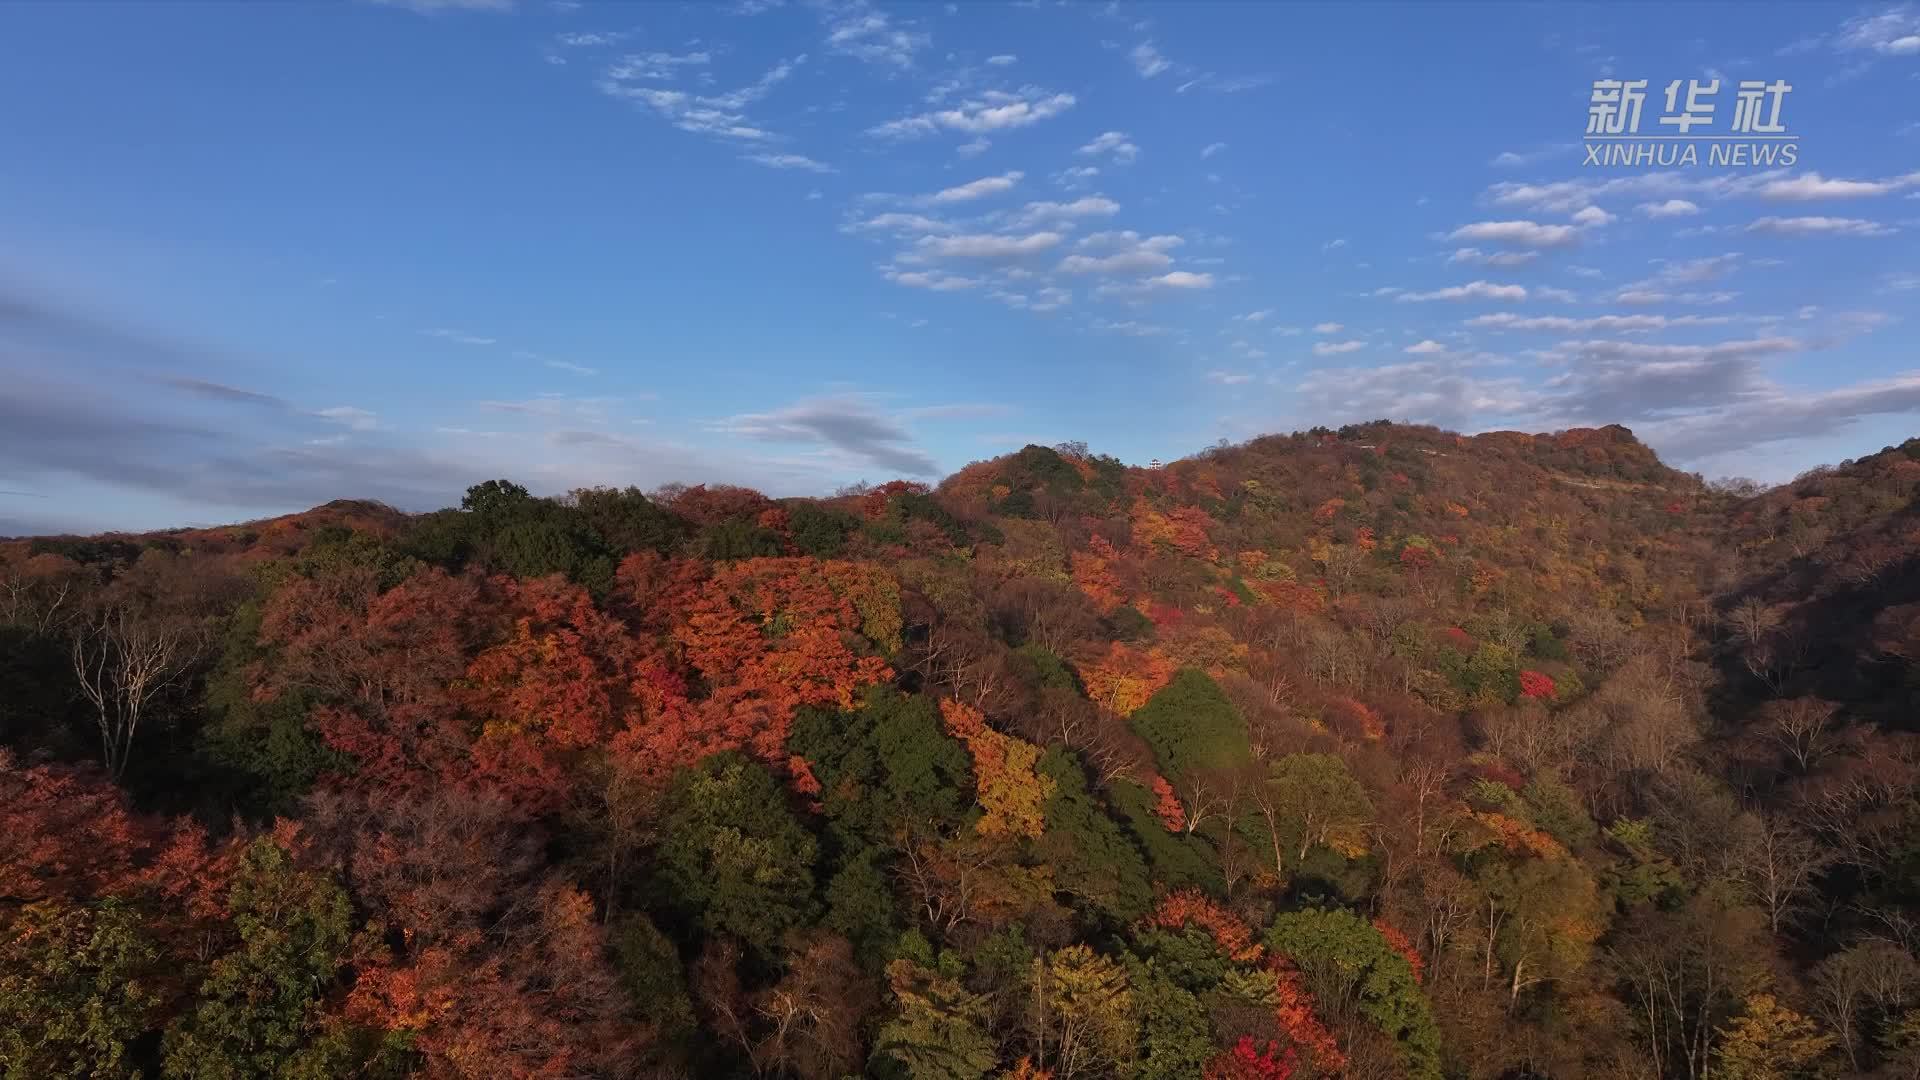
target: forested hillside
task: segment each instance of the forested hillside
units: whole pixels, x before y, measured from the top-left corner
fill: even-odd
[[[1665,466],[1624,428],[1472,436],[1384,423],[1258,439],[1145,471],[1069,444],[972,464],[933,489],[900,481],[819,500],[772,500],[742,488],[598,489],[543,500],[504,480],[473,487],[458,508],[415,516],[359,501],[224,529],[0,542],[0,1076],[463,1077],[1133,1078],[1920,1077],[1920,510],[1920,439],[1759,494],[1711,486]]]

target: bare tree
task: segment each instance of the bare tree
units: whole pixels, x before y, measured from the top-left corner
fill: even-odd
[[[73,639],[72,662],[82,695],[93,705],[102,742],[104,766],[116,782],[125,773],[137,731],[155,699],[185,676],[199,657],[202,640],[196,625],[134,610],[124,601],[105,605],[79,623]]]
[[[1876,1009],[1898,1009],[1910,1001],[1920,980],[1920,965],[1904,950],[1885,940],[1867,940],[1827,957],[1814,969],[1812,983],[1814,1012],[1836,1033],[1853,1069],[1861,1068],[1860,1049],[1869,1013]]]
[[[1767,914],[1770,930],[1775,936],[1802,906],[1820,872],[1835,861],[1834,856],[1803,829],[1781,817],[1767,816],[1753,821],[1747,839],[1738,856],[1741,879],[1752,897]]]
[[[1808,773],[1840,744],[1838,727],[1835,722],[1836,704],[1818,699],[1804,697],[1770,703],[1766,710],[1768,720],[1764,736],[1792,760],[1801,774]]]
[[[51,567],[33,559],[0,566],[0,625],[21,627],[36,633],[47,633],[65,624],[75,615],[75,602],[80,592],[78,570],[68,570],[57,557],[47,556]]]

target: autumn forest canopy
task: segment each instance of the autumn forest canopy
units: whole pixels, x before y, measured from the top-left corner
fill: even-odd
[[[1920,1077],[1920,439],[1762,490],[1672,471],[1622,427],[1469,436],[1386,422],[1260,438],[1147,471],[1070,444],[974,463],[932,488],[900,480],[819,499],[773,499],[743,488],[587,489],[548,499],[504,479],[472,487],[457,507],[419,515],[349,500],[246,526],[0,541],[0,1077],[1045,1079]]]

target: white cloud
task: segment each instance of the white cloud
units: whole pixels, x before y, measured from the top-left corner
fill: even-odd
[[[948,188],[927,197],[922,201],[932,204],[945,204],[970,201],[1011,190],[1025,175],[1019,171],[1011,171],[998,176],[985,177],[960,185]]]
[[[1773,337],[1727,341],[1710,344],[1666,344],[1604,340],[1568,341],[1559,343],[1546,354],[1549,359],[1566,360],[1624,359],[1678,365],[1751,358],[1800,351],[1806,344],[1797,338]]]
[[[1659,199],[1692,196],[1720,199],[1752,195],[1766,184],[1787,176],[1790,170],[1778,169],[1751,173],[1721,173],[1698,175],[1672,170],[1616,177],[1603,180],[1586,178],[1535,184],[1501,181],[1488,187],[1486,199],[1495,206],[1524,208],[1545,213],[1573,213],[1602,199],[1621,198]]]
[[[1140,44],[1133,49],[1129,55],[1138,73],[1145,78],[1152,78],[1166,71],[1173,65],[1160,54],[1153,43],[1149,41]]]
[[[1337,237],[1323,244],[1322,251],[1327,252],[1340,249],[1348,246],[1348,238],[1344,237]]]
[[[1085,196],[1071,202],[1039,201],[1029,203],[1012,219],[1012,225],[1017,228],[1030,227],[1045,222],[1096,217],[1110,217],[1119,211],[1120,204],[1103,196]]]
[[[1606,225],[1615,220],[1615,216],[1597,206],[1589,206],[1578,211],[1572,215],[1572,220],[1576,225],[1586,227],[1598,227]]]
[[[843,231],[851,232],[872,231],[884,231],[908,235],[951,231],[952,226],[947,222],[917,214],[894,212],[887,212],[863,221],[851,223],[843,227]]]
[[[960,145],[954,149],[961,158],[970,158],[985,152],[991,145],[990,139],[982,138],[976,138]]]
[[[1567,246],[1578,242],[1578,229],[1567,225],[1547,225],[1525,220],[1477,222],[1456,228],[1448,237],[1453,240],[1506,243],[1524,247],[1543,248]]]
[[[1654,288],[1627,286],[1612,297],[1616,302],[1637,305],[1646,305],[1668,303],[1699,304],[1716,304],[1729,303],[1738,297],[1737,293],[1722,290],[1704,292],[1694,291],[1672,292]]]
[[[710,53],[702,52],[675,54],[660,52],[628,55],[607,69],[606,76],[617,81],[643,80],[654,81],[671,81],[677,78],[679,69],[684,67],[709,65],[711,58]]]
[[[998,54],[987,58],[986,63],[993,66],[1001,67],[1010,66],[1016,63],[1018,58],[1012,54]]]
[[[1423,293],[1406,292],[1398,295],[1397,300],[1404,302],[1414,302],[1440,300],[1456,301],[1467,300],[1526,300],[1529,292],[1523,286],[1511,284],[1499,284],[1477,280],[1462,286],[1454,286]]]
[[[1344,329],[1343,324],[1336,322],[1322,322],[1315,325],[1312,329],[1314,333],[1321,334],[1330,334],[1337,333]]]
[[[541,362],[547,367],[583,376],[592,376],[598,374],[597,369],[562,360],[547,359]]]
[[[1313,347],[1313,354],[1320,356],[1338,355],[1354,352],[1364,348],[1367,343],[1356,339],[1337,342],[1318,342]]]
[[[787,170],[794,169],[822,173],[832,173],[836,171],[833,167],[803,155],[790,153],[757,153],[744,156],[745,160],[772,168]]]
[[[1744,256],[1738,252],[1730,252],[1720,255],[1665,262],[1653,280],[1674,283],[1697,283],[1722,279],[1738,269]]]
[[[1876,181],[1829,179],[1816,172],[1808,172],[1792,178],[1772,181],[1761,187],[1758,193],[1761,198],[1777,201],[1807,201],[1823,199],[1838,199],[1880,196],[1920,184],[1920,172]]]
[[[1073,298],[1072,292],[1067,289],[1049,286],[1038,289],[1031,295],[1014,293],[998,290],[988,294],[1014,308],[1042,313],[1057,310],[1071,303]]]
[[[1516,167],[1534,164],[1562,154],[1570,153],[1574,148],[1573,143],[1558,143],[1523,152],[1505,151],[1495,156],[1488,164],[1496,167]]]
[[[807,60],[804,55],[779,63],[750,85],[717,95],[702,95],[630,84],[637,80],[654,80],[673,77],[679,66],[658,62],[665,54],[649,54],[643,57],[628,57],[609,68],[596,85],[607,96],[641,105],[685,132],[759,142],[774,138],[770,132],[758,127],[742,112],[747,106],[763,98]],[[683,64],[694,62],[689,58],[681,58]],[[704,59],[707,53],[691,55]]]
[[[599,47],[618,43],[631,35],[626,32],[612,31],[610,32],[571,32],[557,34],[554,39],[557,44],[565,47],[576,48]]]
[[[1256,376],[1246,373],[1240,373],[1215,370],[1207,373],[1208,380],[1225,385],[1238,385],[1253,381]]]
[[[958,291],[975,288],[983,283],[980,279],[947,273],[942,271],[904,271],[890,268],[883,273],[887,279],[897,284],[939,292]]]
[[[1273,313],[1272,309],[1265,309],[1234,316],[1235,321],[1241,321],[1258,323],[1267,320]]]
[[[1541,254],[1536,250],[1485,252],[1478,248],[1466,247],[1455,250],[1449,257],[1448,262],[1507,267],[1523,265],[1537,259]]]
[[[1431,339],[1424,339],[1418,343],[1406,347],[1402,352],[1418,355],[1426,355],[1442,353],[1447,351],[1447,347]]]
[[[1058,245],[1062,239],[1061,233],[1043,231],[1024,236],[1015,236],[999,234],[978,234],[923,237],[917,244],[917,249],[928,256],[940,258],[995,259],[1017,258],[1040,253]]]
[[[1089,328],[1101,333],[1116,333],[1137,337],[1162,336],[1172,333],[1169,328],[1132,320],[1120,321],[1112,321],[1096,318],[1089,323]]]
[[[1181,289],[1204,289],[1211,288],[1214,282],[1213,274],[1207,273],[1184,271],[1173,271],[1147,280],[1146,284],[1151,287]]]
[[[1640,204],[1636,209],[1644,216],[1651,218],[1669,218],[1696,215],[1701,212],[1698,205],[1690,201],[1676,198],[1658,202],[1648,202]]]
[[[1746,227],[1747,232],[1763,233],[1784,236],[1842,236],[1865,237],[1888,235],[1898,231],[1894,227],[1870,220],[1819,216],[1781,217],[1768,216],[1757,219]]]
[[[352,406],[336,406],[316,410],[314,415],[342,425],[354,431],[368,431],[378,428],[377,415],[370,411]]]
[[[1055,182],[1070,190],[1083,188],[1099,175],[1100,171],[1098,167],[1092,166],[1079,166],[1066,169],[1054,175]]]
[[[1116,131],[1108,131],[1078,149],[1077,153],[1087,155],[1111,154],[1115,160],[1123,164],[1132,162],[1138,155],[1139,149],[1124,133]]]
[[[989,133],[1027,127],[1060,114],[1076,104],[1076,97],[1069,93],[1050,94],[1035,87],[1027,87],[1018,92],[986,91],[979,98],[965,101],[955,108],[932,111],[880,124],[868,129],[868,135],[886,138],[913,138],[932,134],[943,129],[976,136]]]
[[[1472,428],[1481,417],[1514,417],[1538,406],[1539,394],[1523,387],[1517,379],[1491,380],[1474,375],[1462,360],[1435,358],[1375,367],[1349,367],[1311,372],[1294,388],[1306,411],[1320,422],[1339,422],[1391,416],[1457,428]]]
[[[1106,256],[1070,255],[1063,259],[1056,269],[1060,272],[1071,274],[1106,273],[1111,274],[1137,273],[1163,269],[1171,264],[1172,258],[1164,252],[1179,242],[1179,237],[1155,237],[1133,246]]]
[[[1844,22],[1834,41],[1835,48],[1843,50],[1865,50],[1885,56],[1903,56],[1920,55],[1920,9],[1903,2],[1876,14],[1855,16]]]
[[[1214,142],[1203,148],[1200,154],[1202,159],[1207,159],[1226,149],[1228,144],[1224,142]]]
[[[1733,320],[1728,316],[1670,316],[1651,314],[1618,315],[1614,314],[1586,317],[1552,316],[1522,316],[1509,312],[1484,314],[1465,321],[1467,326],[1499,330],[1530,331],[1548,331],[1562,333],[1601,331],[1623,333],[1641,333],[1681,326],[1721,325]]]
[[[830,16],[826,44],[831,51],[870,63],[901,68],[912,67],[915,53],[931,44],[930,34],[895,27],[888,15],[875,9],[862,0],[857,0]]]

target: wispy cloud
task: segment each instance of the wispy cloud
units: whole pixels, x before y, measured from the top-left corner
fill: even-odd
[[[1495,156],[1488,164],[1497,167],[1520,167],[1536,164],[1559,156],[1571,154],[1576,147],[1574,143],[1554,143],[1523,151],[1505,151]]]
[[[435,15],[456,12],[508,12],[514,9],[514,0],[370,0],[376,5],[400,8],[428,15]]]
[[[836,171],[833,167],[804,155],[793,153],[756,153],[745,156],[745,160],[771,168],[786,170],[801,170],[819,173],[832,173]]]
[[[774,135],[751,120],[743,110],[766,97],[774,87],[787,80],[808,59],[803,55],[779,63],[754,82],[736,90],[715,94],[695,93],[640,84],[677,79],[679,71],[691,66],[706,66],[711,56],[703,52],[674,56],[658,53],[626,57],[608,68],[596,84],[608,96],[641,106],[687,132],[734,140],[760,142],[772,140]]]
[[[1647,202],[1639,204],[1635,209],[1643,216],[1656,219],[1692,216],[1701,213],[1700,208],[1695,202],[1676,198],[1658,202]]]
[[[1426,292],[1400,292],[1395,299],[1404,302],[1486,300],[1507,301],[1527,300],[1529,294],[1525,287],[1515,284],[1500,284],[1479,280],[1464,285],[1448,287]]]
[[[1044,223],[1114,216],[1120,209],[1120,204],[1103,196],[1085,196],[1068,202],[1052,201],[1038,201],[1027,203],[1014,217],[1010,225],[1016,228],[1027,228]]]
[[[1132,142],[1126,134],[1116,131],[1107,131],[1079,148],[1077,153],[1092,156],[1109,155],[1116,161],[1123,164],[1133,162],[1140,152],[1138,146]]]
[[[1789,217],[1766,216],[1755,220],[1746,227],[1747,232],[1796,237],[1826,236],[1869,237],[1891,235],[1899,230],[1895,227],[1878,222],[1864,219],[1815,216]]]
[[[1758,191],[1759,198],[1776,201],[1808,201],[1876,197],[1920,186],[1920,171],[1878,180],[1853,180],[1827,177],[1811,171],[1788,179],[1773,180],[1761,186]]]
[[[1022,180],[1025,174],[1016,170],[996,176],[984,177],[967,183],[944,189],[924,198],[925,203],[935,205],[967,202],[1010,191]]]
[[[918,251],[930,257],[972,259],[1009,259],[1039,254],[1057,246],[1064,238],[1057,232],[1043,231],[1021,236],[998,234],[966,234],[924,237],[915,245]]]
[[[901,139],[922,137],[944,130],[976,136],[1027,127],[1061,114],[1076,104],[1075,96],[1068,93],[1050,93],[1034,86],[1015,92],[989,90],[952,108],[929,111],[869,127],[867,134],[875,137]]]
[[[1164,269],[1172,264],[1170,251],[1185,242],[1178,235],[1163,235],[1147,237],[1128,231],[1113,233],[1101,233],[1088,236],[1080,244],[1081,252],[1065,257],[1056,268],[1061,272],[1071,274],[1119,274],[1144,273]]]
[[[1447,236],[1449,240],[1503,243],[1532,248],[1548,248],[1568,246],[1578,242],[1580,230],[1568,225],[1546,225],[1527,220],[1507,220],[1478,222],[1458,227]]]
[[[771,412],[739,414],[714,423],[714,430],[727,435],[766,442],[817,446],[835,451],[855,467],[878,468],[905,475],[929,476],[939,472],[935,459],[916,446],[912,435],[898,420],[877,410],[868,396],[851,394],[805,399]]]
[[[1164,73],[1172,67],[1172,63],[1160,54],[1152,41],[1146,41],[1136,46],[1129,54],[1136,70],[1141,77],[1150,79]]]
[[[495,338],[476,335],[457,330],[445,328],[435,328],[420,331],[423,335],[460,344],[474,346],[490,346],[497,343]]]
[[[1449,263],[1506,267],[1525,265],[1539,258],[1540,254],[1538,250],[1507,251],[1487,252],[1475,247],[1463,247],[1454,251],[1448,258]]]
[[[896,68],[913,67],[915,55],[931,44],[931,35],[896,25],[890,16],[862,0],[853,0],[827,9],[827,46],[830,51],[869,63]]]

